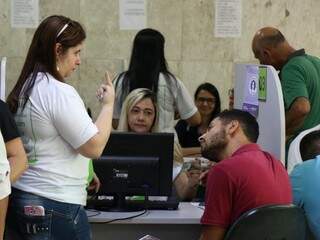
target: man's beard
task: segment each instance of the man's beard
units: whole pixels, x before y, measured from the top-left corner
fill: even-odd
[[[224,150],[228,143],[226,136],[226,132],[225,129],[222,129],[222,130],[215,134],[211,140],[210,141],[210,142],[202,144],[201,147],[201,152],[202,156],[210,160],[211,161],[218,162],[222,160],[221,157],[222,151]]]

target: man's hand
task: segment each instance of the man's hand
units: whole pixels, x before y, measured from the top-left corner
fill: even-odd
[[[207,178],[209,170],[210,169],[206,170],[201,173],[199,179],[200,177],[200,185],[204,186],[205,187],[206,186]]]
[[[200,182],[200,178],[201,170],[197,169],[192,169],[188,171],[187,170],[186,174],[188,177],[188,185],[191,187],[196,187],[198,186]]]

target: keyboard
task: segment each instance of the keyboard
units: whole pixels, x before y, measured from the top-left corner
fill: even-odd
[[[139,211],[147,209],[150,210],[177,210],[179,205],[179,201],[176,199],[167,198],[169,199],[165,201],[153,200],[154,201],[135,200],[125,200],[125,204],[124,206],[120,208],[114,205],[114,201],[109,199],[105,199],[101,200],[97,199],[93,199],[87,200],[87,204],[86,209],[93,209],[101,211],[123,211],[127,212],[132,211]]]

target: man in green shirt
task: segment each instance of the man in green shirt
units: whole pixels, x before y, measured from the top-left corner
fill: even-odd
[[[256,58],[260,61],[261,64],[272,65],[275,69],[280,71],[279,75],[281,82],[285,108],[286,130],[287,146],[294,137],[302,131],[311,128],[320,123],[320,59],[305,53],[304,49],[296,50],[290,45],[279,30],[271,27],[265,27],[256,32],[252,42],[252,49]]]

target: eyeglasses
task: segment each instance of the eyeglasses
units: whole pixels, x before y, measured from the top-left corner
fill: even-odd
[[[198,102],[203,104],[205,101],[208,105],[212,105],[216,103],[216,99],[214,98],[207,98],[203,97],[199,97],[195,100],[197,101],[198,101]]]

